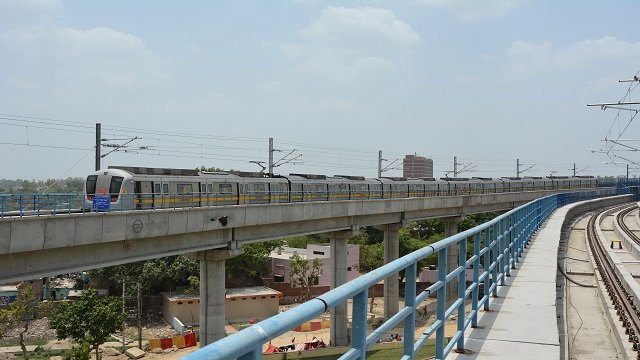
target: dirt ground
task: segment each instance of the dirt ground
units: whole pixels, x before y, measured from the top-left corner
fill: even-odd
[[[53,349],[67,349],[72,347],[70,340],[55,340],[55,331],[48,328],[48,322],[45,318],[36,321],[30,326],[30,330],[27,335],[27,339],[31,340],[40,339],[48,339],[49,343],[42,347]],[[292,341],[296,343],[311,341],[315,337],[322,340],[328,345],[331,331],[327,328],[315,331],[303,332],[290,331],[271,341],[274,346],[290,345]],[[169,337],[178,334],[170,326],[160,319],[155,319],[144,324],[142,332],[143,339]],[[428,299],[426,307],[422,306],[416,315],[416,336],[420,336],[427,325],[433,321],[433,310],[435,301]],[[147,352],[145,359],[162,359],[167,360],[178,359],[191,352],[196,351],[198,346],[161,353]],[[382,318],[384,313],[384,304],[382,298],[376,298],[371,314],[377,318]],[[130,339],[137,337],[138,329],[134,326],[128,326],[125,332],[126,336]],[[455,319],[451,319],[447,325],[446,336],[451,336],[455,330]],[[129,359],[123,354],[116,356],[109,356],[105,358],[116,360],[122,360]],[[119,347],[122,343],[112,342],[103,345],[107,347]],[[9,338],[15,338],[18,333],[18,328],[9,333]],[[351,299],[347,306],[349,320],[351,317]],[[280,306],[280,312],[290,309],[292,305]],[[403,328],[395,328],[393,333],[403,334]],[[135,346],[138,341],[132,341],[128,346]],[[399,301],[399,306],[403,307],[403,302]],[[426,315],[422,312],[427,309]]]

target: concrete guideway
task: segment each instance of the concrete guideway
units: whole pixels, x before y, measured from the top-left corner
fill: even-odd
[[[588,223],[588,215],[574,224],[568,236],[566,257],[563,262],[563,266],[568,277],[577,283],[566,282],[564,307],[566,315],[567,333],[566,337],[567,351],[569,358],[582,359],[623,359],[617,340],[612,336],[612,328],[616,326],[609,315],[611,305],[607,305],[602,290],[598,288],[599,284],[599,275],[594,268],[589,247],[587,243],[586,230]],[[610,226],[612,221],[608,221]]]
[[[564,350],[558,325],[558,316],[562,315],[563,309],[556,309],[556,285],[557,267],[556,262],[550,259],[557,259],[559,242],[562,238],[563,227],[570,223],[581,213],[610,204],[628,201],[623,197],[613,197],[572,204],[556,210],[534,236],[525,252],[518,268],[512,271],[505,285],[498,289],[498,298],[491,301],[491,311],[481,312],[477,328],[468,328],[465,333],[465,354],[452,353],[446,358],[458,360],[477,359],[481,360],[510,358],[525,359],[564,359]],[[602,354],[596,349],[592,349],[593,359],[607,359],[611,353],[609,349],[604,349]]]
[[[404,224],[408,221],[429,218],[453,217],[490,211],[502,211],[559,191],[533,191],[527,192],[438,197],[358,201],[340,201],[259,205],[248,205],[133,211],[13,218],[0,219],[0,282],[17,281],[173,255],[216,249],[236,249],[247,243],[283,238],[291,236],[324,233],[377,225]],[[616,192],[613,188],[599,188],[588,191],[607,195]]]

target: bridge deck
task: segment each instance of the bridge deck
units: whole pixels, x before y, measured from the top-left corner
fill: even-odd
[[[556,313],[556,259],[561,230],[569,205],[557,210],[534,236],[517,269],[512,271],[504,286],[499,287],[498,298],[492,300],[490,312],[481,312],[477,328],[469,328],[465,334],[465,348],[471,353],[467,354],[451,354],[447,359],[456,360],[479,360],[513,358],[521,360],[530,359],[543,359],[547,360],[560,359],[561,352]]]

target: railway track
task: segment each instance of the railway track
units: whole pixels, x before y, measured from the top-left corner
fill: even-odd
[[[624,231],[628,238],[635,242],[636,244],[640,245],[640,239],[625,223],[624,219],[628,214],[634,210],[639,208],[636,206],[632,206],[619,212],[616,218],[616,220],[621,229]]]
[[[628,341],[632,343],[632,347],[636,354],[636,359],[640,359],[640,312],[633,302],[634,295],[629,293],[628,288],[619,274],[616,270],[616,266],[607,254],[607,250],[603,241],[598,236],[598,226],[597,221],[599,213],[592,216],[589,220],[587,228],[587,240],[597,269],[601,276],[601,279],[614,306],[618,317],[622,324],[628,337]],[[620,225],[624,223],[624,216],[637,207],[633,205],[619,212],[617,219]],[[640,241],[636,236],[636,241]]]

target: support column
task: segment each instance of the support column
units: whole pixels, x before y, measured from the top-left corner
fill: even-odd
[[[458,244],[447,247],[447,263],[446,270],[447,274],[454,270],[458,265]],[[444,223],[445,232],[444,236],[447,238],[456,234],[457,234],[458,223],[462,220],[462,217],[452,217],[443,219]],[[453,278],[447,285],[447,302],[456,297],[458,292],[458,283],[457,278]]]
[[[331,284],[331,290],[347,282],[347,261],[348,249],[347,242],[348,238],[357,234],[357,231],[342,231],[330,233],[331,269],[332,269]],[[332,346],[345,346],[349,344],[347,309],[346,302],[337,306],[330,310],[330,340]]]
[[[199,318],[200,334],[200,347],[203,347],[225,337],[225,260],[236,256],[242,254],[243,250],[241,248],[232,250],[209,250],[197,253],[197,258],[200,262],[200,314]]]
[[[396,273],[384,279],[384,316],[386,320],[399,312],[399,273]],[[400,224],[388,224],[383,227],[384,235],[384,263],[386,264],[399,258],[399,231],[403,226]]]

